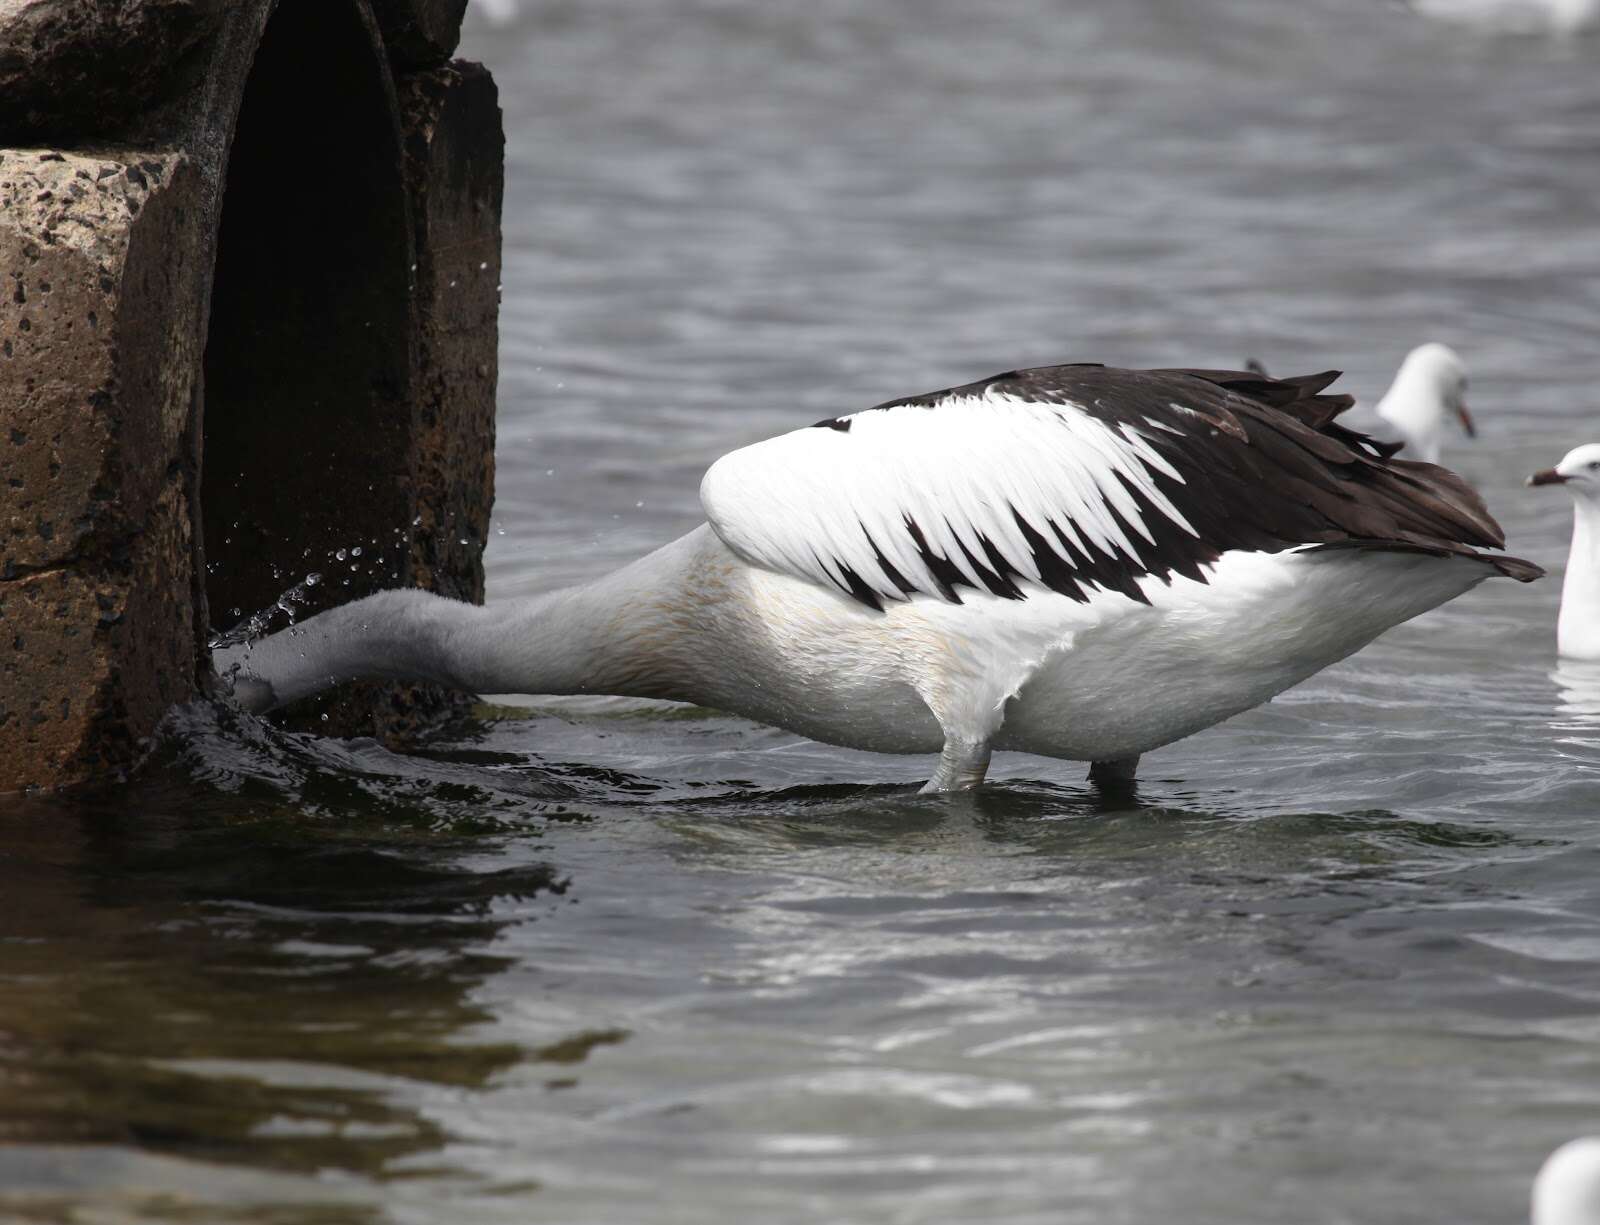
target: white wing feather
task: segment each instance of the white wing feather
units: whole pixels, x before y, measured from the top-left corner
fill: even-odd
[[[940,590],[906,523],[916,523],[932,552],[948,560],[976,587],[984,587],[967,554],[985,564],[985,538],[1019,575],[1037,581],[1041,574],[1012,509],[1041,537],[1050,542],[1053,523],[1073,545],[1138,562],[1138,552],[1112,511],[1148,541],[1155,540],[1141,516],[1153,508],[1191,536],[1199,535],[1153,480],[1154,473],[1182,482],[1137,426],[1107,424],[1072,403],[1040,403],[987,389],[976,395],[952,396],[932,406],[910,405],[870,410],[841,419],[850,429],[808,427],[732,452],[712,465],[701,482],[700,497],[711,526],[729,548],[748,563],[850,591],[844,566],[885,599],[906,598],[873,550],[918,590]],[[1149,502],[1143,513],[1124,481]]]

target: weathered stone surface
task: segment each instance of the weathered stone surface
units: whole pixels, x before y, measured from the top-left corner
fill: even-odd
[[[72,570],[54,569],[0,585],[0,791],[70,780],[79,775],[76,759],[85,746],[94,721],[91,711],[104,705],[110,667],[106,636],[98,631],[98,596],[114,600],[114,592],[98,590],[95,582]]]
[[[186,289],[204,244],[190,222],[199,183],[181,154],[86,155],[7,151],[0,158],[0,431],[0,709],[0,789],[90,777],[127,763],[168,705],[193,687],[192,558],[189,491],[195,464],[190,441],[200,343],[198,299]]]
[[[230,0],[0,0],[0,145],[46,140],[70,142],[86,136],[109,137],[121,122],[163,99],[176,84],[184,58],[214,31]]]
[[[467,0],[372,0],[373,9],[380,26],[391,61],[399,69],[436,66],[449,59],[458,45]]]
[[[200,345],[198,303],[181,291],[203,244],[188,223],[198,185],[183,156],[169,153],[88,155],[9,151],[0,153],[0,399],[3,408],[3,479],[0,483],[0,578],[65,562],[139,530],[185,441],[193,408]]]
[[[192,693],[194,644],[189,617],[190,510],[179,479],[174,479],[152,507],[143,531],[104,556],[75,566],[46,569],[0,585],[0,792],[114,777],[138,759],[145,738],[167,708]]]
[[[420,410],[410,466],[420,522],[411,549],[415,584],[476,603],[483,599],[482,551],[487,539],[492,508],[498,314],[501,263],[500,220],[503,192],[503,134],[497,91],[488,71],[475,64],[459,63],[402,78],[399,91],[406,141],[406,180],[411,199],[417,257],[415,288],[418,328],[416,391]]]

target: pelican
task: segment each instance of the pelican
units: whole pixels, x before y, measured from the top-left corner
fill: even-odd
[[[977,787],[996,748],[1090,762],[1095,781],[1132,779],[1139,756],[1258,705],[1406,621],[1498,574],[1529,582],[1543,571],[1500,553],[1502,533],[1473,490],[1446,469],[1404,461],[1334,420],[1351,398],[1321,393],[1338,372],[1278,380],[1232,371],[1123,369],[1070,364],[1018,371],[832,418],[729,453],[710,466],[699,489],[707,524],[592,583],[512,602],[477,607],[409,589],[373,594],[256,641],[215,650],[213,661],[241,706],[260,712],[358,678],[427,680],[471,692],[618,695],[687,701],[773,724],[825,742],[890,753],[940,754],[926,792]]]
[[[1584,1137],[1564,1143],[1546,1159],[1536,1177],[1531,1194],[1531,1225],[1600,1225],[1600,1137]]]
[[[1527,479],[1528,486],[1563,485],[1574,498],[1573,530],[1557,625],[1558,654],[1573,660],[1600,660],[1600,443],[1588,443],[1569,452],[1555,467],[1536,472]]]
[[[1463,361],[1450,347],[1431,341],[1414,348],[1406,355],[1391,385],[1376,407],[1374,412],[1397,433],[1405,446],[1407,457],[1429,463],[1439,463],[1445,430],[1453,416],[1469,437],[1476,437],[1475,425],[1465,402],[1467,378]]]

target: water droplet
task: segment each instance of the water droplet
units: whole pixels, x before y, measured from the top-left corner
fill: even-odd
[[[643,508],[644,505],[643,501],[636,501],[635,506],[637,508]]]
[[[496,529],[496,534],[500,536],[506,535],[506,530],[503,526]]]
[[[346,560],[347,554],[346,550],[344,548],[340,548],[335,551],[334,556],[336,560],[342,561]]]
[[[229,610],[229,615],[236,618],[242,615],[242,609],[239,607],[234,607]]]
[[[465,546],[470,544],[469,538],[458,538],[458,544]]]
[[[363,550],[362,546],[354,546],[350,552],[352,557],[358,557],[362,556]]]
[[[488,266],[487,261],[482,261],[484,262],[480,262],[479,267],[480,270],[486,270]]]
[[[307,586],[314,586],[322,581],[322,575],[318,572],[311,572],[306,575],[304,581]]]
[[[329,722],[329,717],[327,713],[323,713],[320,717],[322,722]]]

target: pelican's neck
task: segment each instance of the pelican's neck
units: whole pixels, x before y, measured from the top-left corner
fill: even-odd
[[[463,621],[448,639],[448,653],[457,665],[457,687],[486,693],[599,694],[667,698],[683,697],[688,677],[709,661],[702,658],[703,605],[716,584],[707,585],[700,562],[709,528],[703,527],[591,583],[478,610],[479,615]]]
[[[1580,659],[1600,659],[1600,504],[1580,495],[1575,501],[1572,541],[1563,586],[1561,607],[1558,622],[1558,646],[1561,656]]]
[[[291,702],[339,682],[358,679],[429,681],[477,693],[598,694],[683,698],[704,652],[700,647],[703,602],[716,587],[697,578],[705,527],[595,582],[485,608],[413,590],[384,591],[312,617],[301,625],[242,647],[218,650],[214,662],[224,676],[237,664],[246,682],[235,689],[247,705],[263,709]],[[270,687],[265,693],[250,694],[250,677]]]

